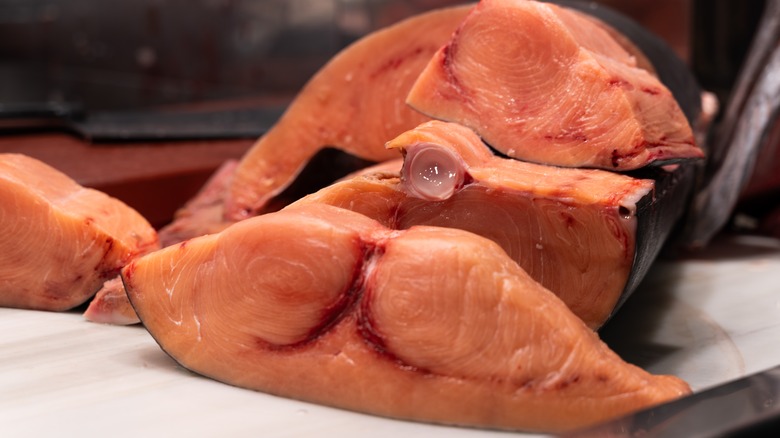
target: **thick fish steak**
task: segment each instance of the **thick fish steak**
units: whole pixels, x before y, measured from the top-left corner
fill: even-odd
[[[495,243],[466,231],[435,227],[416,227],[403,231],[390,230],[364,215],[323,204],[308,204],[241,221],[217,235],[204,236],[139,258],[122,270],[129,296],[144,325],[165,351],[186,368],[219,381],[283,396],[390,417],[450,424],[553,432],[575,428],[682,396],[690,391],[686,383],[672,376],[654,376],[621,360],[553,294],[534,281]]]
[[[66,175],[38,160],[19,154],[0,154],[0,268],[0,306],[56,311],[67,310],[83,303],[94,295],[104,281],[118,274],[120,269],[135,256],[157,247],[158,241],[156,231],[139,213],[120,201],[101,192],[81,186]]]

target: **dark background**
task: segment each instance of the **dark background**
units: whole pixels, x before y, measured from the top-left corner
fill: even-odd
[[[145,0],[123,1],[84,0],[0,0],[0,102],[76,101],[91,109],[137,108],[190,102],[270,96],[288,98],[296,93],[309,77],[343,47],[366,33],[428,9],[465,2],[450,0]],[[609,5],[637,19],[669,42],[682,58],[690,58],[693,0],[603,0]]]

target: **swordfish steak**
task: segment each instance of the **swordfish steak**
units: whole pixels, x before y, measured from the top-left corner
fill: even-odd
[[[534,279],[556,294],[590,327],[596,329],[602,325],[631,291],[629,280],[636,265],[635,252],[657,250],[664,240],[647,243],[647,248],[637,248],[637,234],[645,212],[639,207],[657,196],[655,180],[638,178],[601,170],[552,167],[495,156],[473,131],[461,125],[431,120],[388,142],[388,148],[402,150],[404,159],[401,172],[379,171],[339,182],[308,196],[293,204],[324,203],[352,210],[373,218],[389,228],[404,229],[417,225],[432,225],[467,230],[496,242]]]
[[[160,245],[164,247],[181,242],[193,237],[216,233],[228,227],[232,222],[223,220],[224,197],[228,183],[237,164],[236,160],[228,160],[213,174],[197,194],[175,213],[173,221],[158,231]],[[84,313],[85,319],[94,322],[117,325],[132,325],[140,322],[128,299],[121,280],[118,276],[104,283],[103,287],[98,291]]]
[[[690,124],[671,92],[657,77],[637,65],[637,59],[594,18],[556,5],[528,0],[482,0],[462,23],[449,42],[434,55],[410,91],[406,101],[414,108],[435,119],[460,123],[473,129],[493,148],[511,157],[539,163],[572,167],[591,167],[615,170],[637,169],[653,162],[669,162],[687,158],[702,158],[704,153],[697,147]]]
[[[238,220],[263,212],[269,201],[292,183],[303,168],[316,153],[328,146],[362,159],[376,162],[396,158],[395,153],[382,147],[387,140],[429,119],[405,105],[404,100],[412,85],[431,57],[447,40],[472,7],[468,5],[436,10],[415,16],[368,35],[343,50],[314,75],[296,97],[280,120],[254,144],[241,160],[229,188],[225,206],[225,218]]]
[[[20,154],[0,154],[0,274],[0,306],[56,311],[67,310],[83,303],[96,292],[104,281],[118,274],[120,269],[135,256],[156,248],[158,244],[157,234],[150,224],[137,212],[122,202],[101,192],[81,186],[66,175],[35,159]]]
[[[273,394],[389,417],[450,424],[541,431],[559,431],[582,426],[681,396],[691,391],[685,382],[671,376],[654,376],[621,360],[553,294],[534,281],[495,243],[466,231],[436,227],[415,227],[403,231],[391,230],[364,215],[324,204],[308,204],[241,221],[216,235],[199,237],[134,260],[121,272],[129,297],[145,327],[165,351],[185,368],[220,381]]]

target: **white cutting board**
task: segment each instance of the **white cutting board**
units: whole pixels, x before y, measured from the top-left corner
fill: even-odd
[[[222,384],[185,371],[165,355],[142,327],[113,327],[86,322],[79,313],[52,313],[0,308],[0,437],[42,436],[186,437],[285,437],[302,436],[365,437],[492,437],[509,435],[501,432],[438,426],[379,418],[275,397]],[[604,339],[629,361],[654,372],[677,374],[699,390],[780,364],[780,242],[775,239],[744,237],[723,237],[695,259],[657,262],[642,286],[603,331]]]

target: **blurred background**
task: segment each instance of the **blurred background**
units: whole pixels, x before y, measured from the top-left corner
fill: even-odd
[[[91,109],[135,108],[207,100],[270,96],[290,97],[336,52],[366,33],[422,11],[466,2],[450,0],[144,0],[113,2],[98,0],[0,0],[0,102],[78,101]],[[739,32],[749,35],[762,7],[762,1],[676,0],[602,0],[606,4],[629,15],[667,40],[683,59],[709,65],[700,75],[710,88],[727,85],[735,73],[733,57],[745,52],[746,40]],[[697,47],[693,37],[697,31],[704,42]]]

